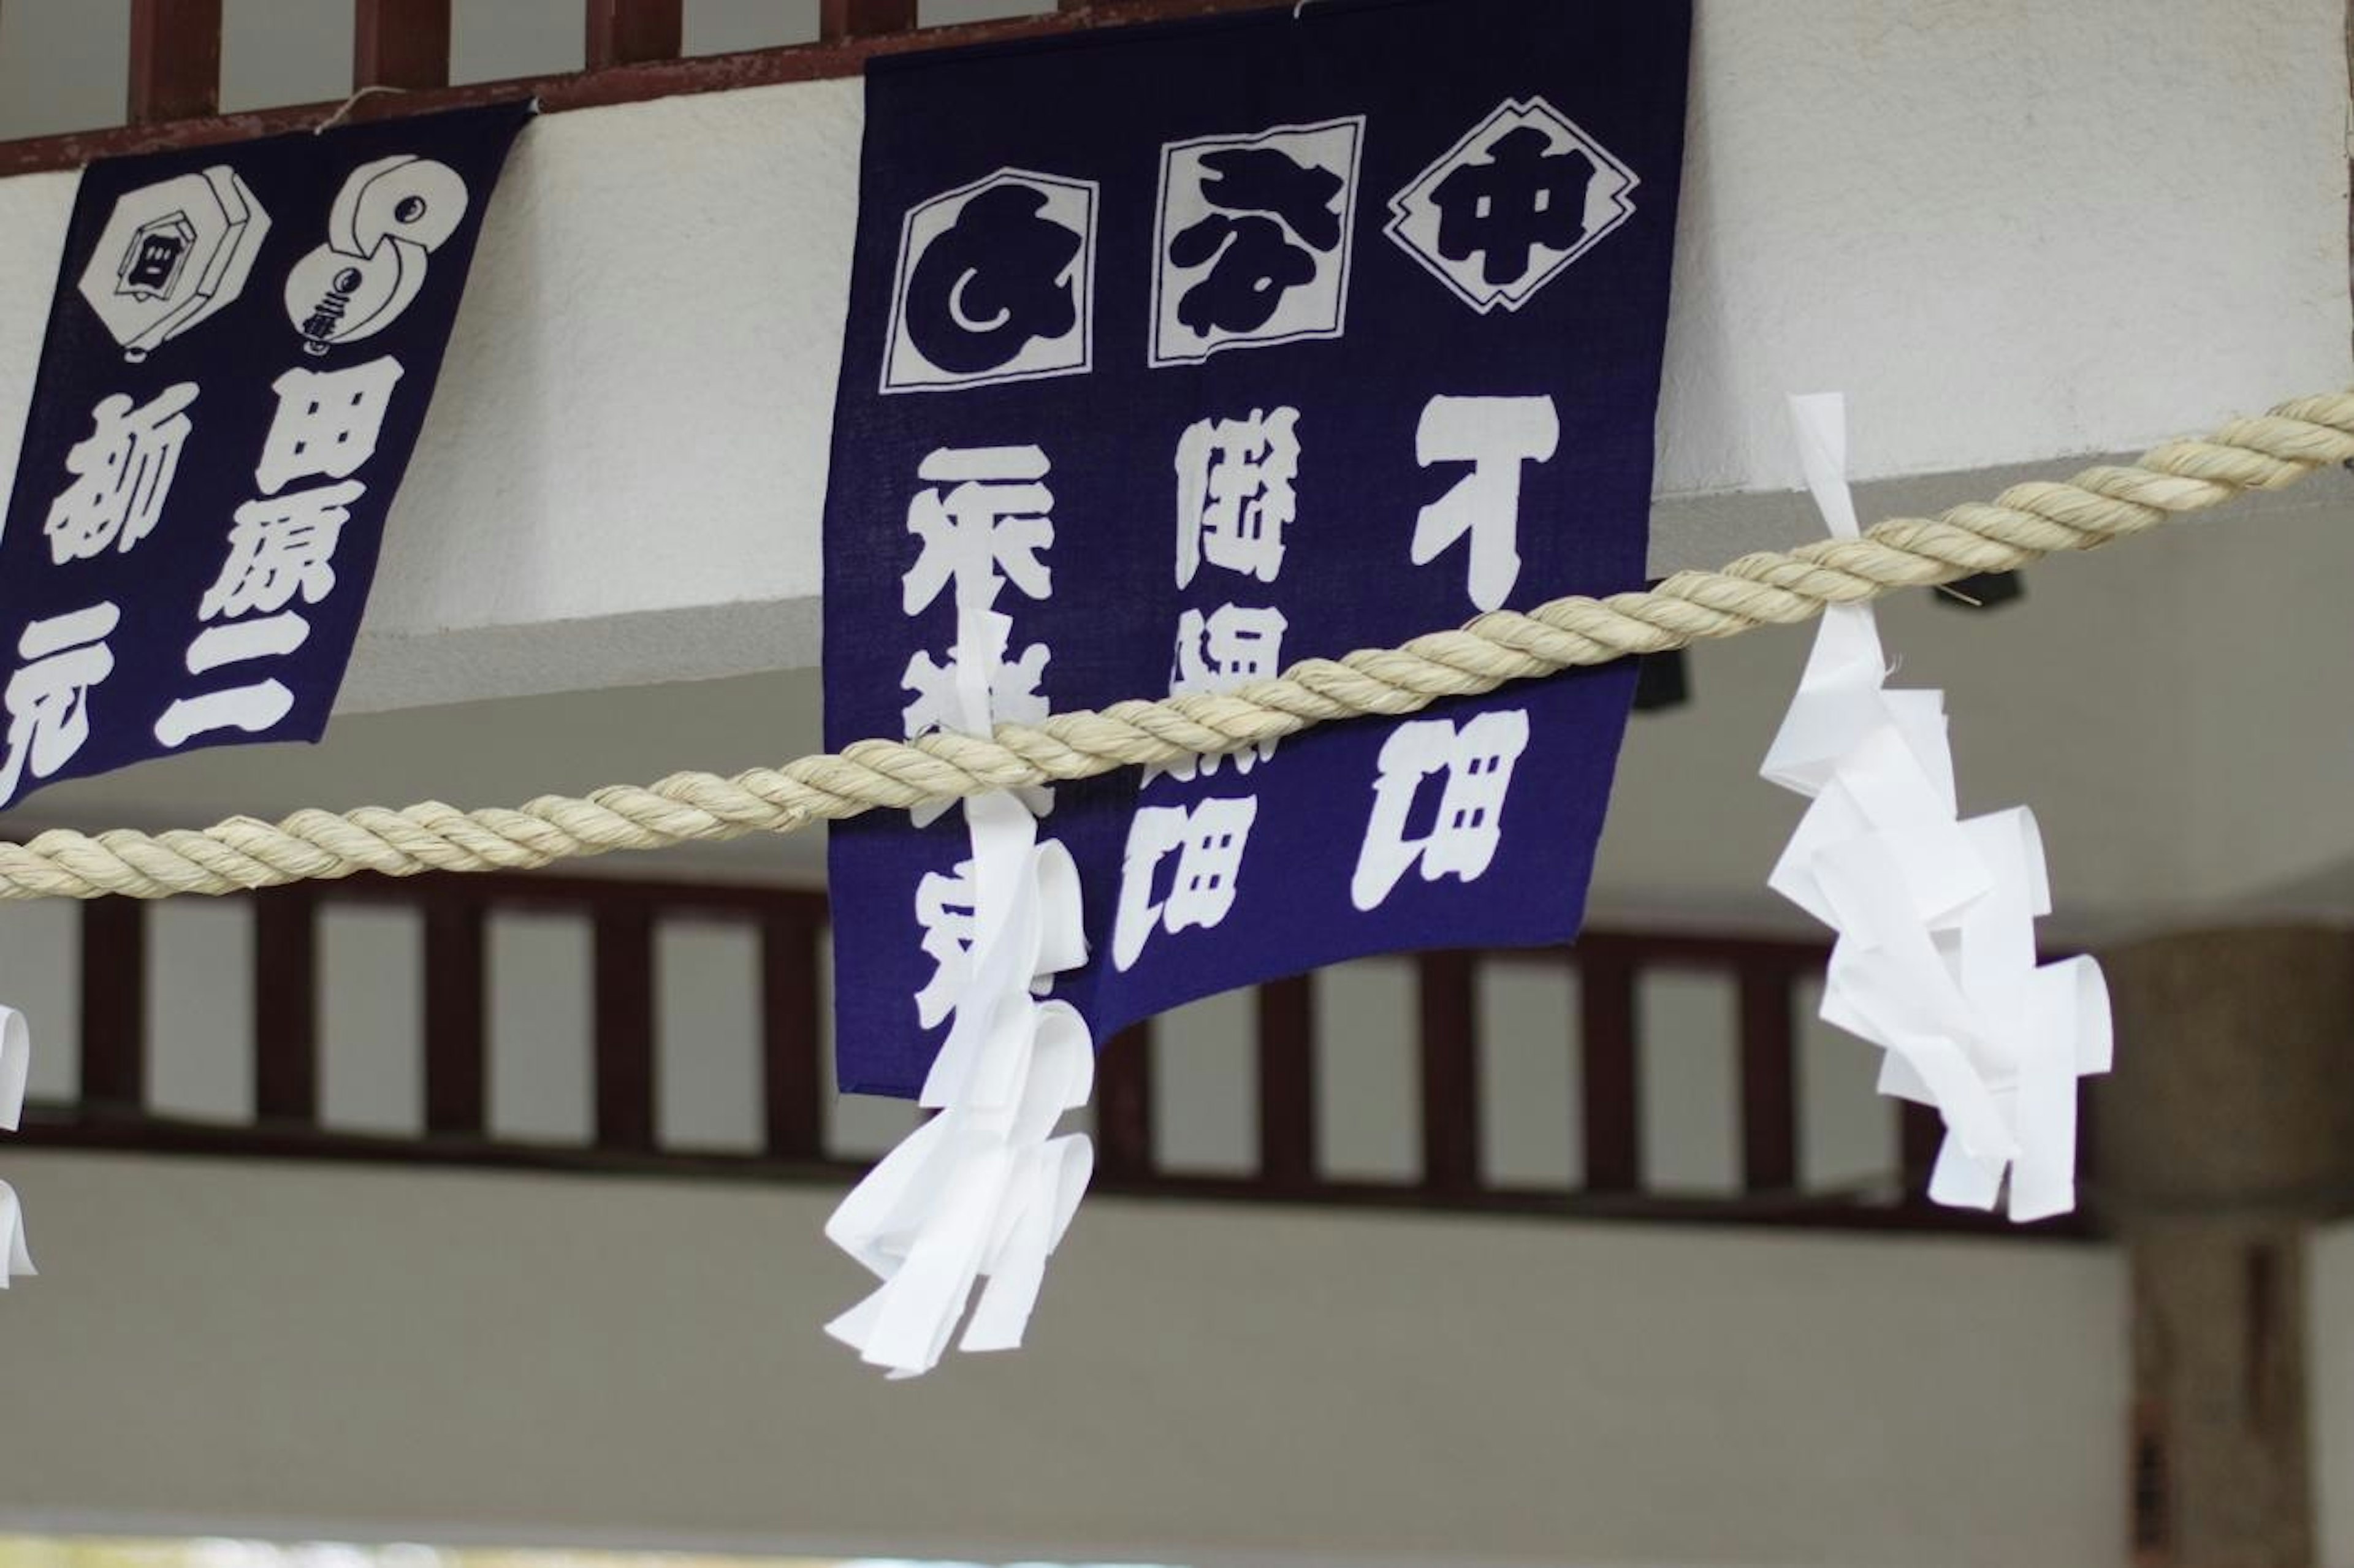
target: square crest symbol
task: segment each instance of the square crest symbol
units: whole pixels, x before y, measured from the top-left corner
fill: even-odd
[[[934,391],[1088,372],[1092,367],[1092,319],[1098,202],[1096,183],[1005,168],[915,207],[904,220],[881,387],[883,393]]]
[[[1157,222],[1150,363],[1155,366],[1200,363],[1217,351],[1343,335],[1365,117],[1354,116],[1310,125],[1276,127],[1255,134],[1206,136],[1163,145]]]
[[[1515,311],[1633,214],[1637,174],[1542,97],[1502,103],[1393,199],[1385,233],[1477,312]]]

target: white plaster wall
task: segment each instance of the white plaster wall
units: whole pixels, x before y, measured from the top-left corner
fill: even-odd
[[[2070,1568],[2121,1559],[2124,1275],[2107,1251],[1094,1203],[1058,1261],[1028,1350],[897,1386],[868,1375],[815,1329],[860,1286],[816,1237],[826,1194],[676,1184],[261,1168],[18,1153],[7,1171],[28,1203],[44,1276],[9,1293],[0,1396],[0,1524],[87,1523],[341,1534],[756,1545],[1005,1560],[1029,1554],[1205,1563],[1885,1564]]]
[[[1960,471],[2133,446],[2345,378],[2347,361],[2343,13],[2337,0],[2087,0],[2063,6],[1978,0],[1706,0],[1699,16],[1691,161],[1661,428],[1661,493],[1783,488],[1796,479],[1780,408],[1785,392],[1837,384],[1855,392],[1857,470],[1867,476]],[[550,116],[525,133],[489,219],[457,345],[394,524],[352,698],[370,706],[734,673],[814,657],[818,514],[852,225],[861,103],[857,83],[832,81]],[[72,180],[39,175],[0,184],[0,472],[10,472]]]
[[[2318,1232],[2308,1245],[2309,1381],[2319,1524],[2317,1552],[2322,1568],[2354,1568],[2354,1223],[2345,1223]]]

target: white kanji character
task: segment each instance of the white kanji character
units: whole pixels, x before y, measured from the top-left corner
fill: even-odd
[[[1226,690],[1278,674],[1281,668],[1281,641],[1288,622],[1279,609],[1270,607],[1250,607],[1226,603],[1206,615],[1190,608],[1180,614],[1172,691],[1213,691]]]
[[[394,387],[404,372],[396,359],[387,356],[342,370],[321,372],[299,367],[286,371],[271,384],[279,400],[254,476],[264,494],[275,494],[293,481],[313,477],[349,478],[373,456]]]
[[[277,679],[263,680],[174,701],[153,726],[158,742],[175,749],[198,735],[228,727],[257,734],[280,723],[293,707],[292,692]],[[192,641],[185,654],[188,673],[200,675],[227,664],[290,654],[307,640],[310,623],[297,612],[288,610],[205,629]]]
[[[1126,842],[1114,937],[1114,962],[1122,972],[1134,966],[1155,926],[1172,934],[1192,927],[1213,928],[1223,921],[1235,903],[1239,867],[1258,806],[1256,798],[1205,799],[1191,808],[1152,807],[1137,810]],[[1156,900],[1152,892],[1159,864],[1173,850],[1178,856],[1166,900]]]
[[[1181,438],[1175,459],[1178,490],[1178,542],[1175,572],[1177,586],[1189,586],[1203,561],[1267,582],[1277,579],[1284,558],[1284,528],[1296,519],[1295,481],[1298,471],[1297,408],[1281,406],[1269,414],[1255,409],[1244,419],[1205,419],[1190,424]]]
[[[198,735],[231,728],[256,735],[279,724],[292,710],[294,699],[290,689],[275,678],[174,701],[153,726],[155,738],[164,747],[176,748]]]
[[[1515,585],[1522,563],[1516,546],[1523,463],[1550,461],[1558,448],[1559,420],[1551,397],[1441,397],[1429,399],[1419,420],[1416,436],[1417,463],[1426,468],[1439,462],[1470,462],[1473,470],[1437,501],[1420,509],[1410,551],[1413,563],[1425,566],[1465,534],[1469,534],[1469,598],[1481,611],[1500,608]]]
[[[920,1026],[930,1030],[949,1018],[970,977],[970,949],[974,938],[974,895],[971,860],[958,863],[950,874],[927,873],[918,883],[915,899],[915,916],[922,930],[921,949],[934,966],[930,979],[915,996]]]
[[[958,688],[959,662],[953,652],[946,662],[938,662],[928,652],[918,652],[910,660],[902,679],[903,689],[913,694],[902,712],[906,735],[909,739],[933,729],[964,729],[962,696]],[[1035,724],[1049,715],[1049,701],[1040,688],[1051,652],[1044,643],[1031,643],[1015,661],[995,661],[987,682],[989,713],[994,721]]]
[[[1225,604],[1205,616],[1191,608],[1181,613],[1171,685],[1172,694],[1225,692],[1280,673],[1281,641],[1288,623],[1278,609]],[[1217,776],[1225,757],[1212,753],[1145,768],[1144,784],[1165,773],[1182,780]],[[1247,774],[1257,763],[1273,756],[1277,743],[1269,739],[1232,753],[1238,772]]]
[[[8,714],[5,762],[0,762],[0,803],[14,800],[27,767],[36,779],[51,777],[78,753],[90,736],[89,693],[110,675],[115,663],[104,639],[115,630],[120,619],[116,605],[104,602],[29,623],[19,636],[18,656],[26,662],[12,675],[0,700]]]
[[[191,642],[185,656],[188,673],[201,674],[225,664],[264,657],[280,657],[296,651],[307,640],[309,622],[297,612],[288,610],[272,615],[235,621],[205,629]]]
[[[199,395],[197,384],[184,382],[170,386],[143,406],[122,394],[108,395],[91,410],[92,433],[69,449],[64,465],[75,481],[50,504],[45,524],[54,565],[95,556],[114,546],[127,553],[154,529],[164,507],[184,446],[193,429],[186,411]]]
[[[1399,726],[1380,751],[1373,809],[1351,885],[1352,901],[1361,912],[1382,905],[1406,871],[1418,862],[1425,882],[1448,874],[1467,883],[1485,874],[1501,839],[1501,813],[1516,761],[1527,747],[1530,730],[1524,709],[1481,714],[1459,727],[1448,720],[1419,720]],[[1446,776],[1432,827],[1425,836],[1406,839],[1408,819],[1425,779],[1443,770]]]
[[[1037,555],[1054,543],[1051,492],[1041,482],[1051,464],[1037,446],[935,450],[920,464],[917,476],[929,483],[910,503],[907,528],[921,542],[918,558],[903,578],[903,611],[911,617],[926,609],[951,581],[958,607],[986,608],[993,603],[1002,582],[1008,580],[1032,599],[1051,598],[1051,572]]]
[[[251,501],[236,509],[229,554],[218,577],[201,599],[199,615],[206,620],[283,609],[298,595],[314,604],[330,594],[336,581],[331,562],[351,504],[364,494],[366,487],[357,481],[346,481],[267,501]]]
[[[915,696],[902,711],[906,735],[911,739],[935,728],[987,736],[998,722],[1037,723],[1048,715],[1048,700],[1039,687],[1052,652],[1043,643],[1031,644],[1011,665],[1004,660],[1013,626],[1012,618],[991,609],[966,609],[958,614],[958,639],[944,664],[922,651],[912,657],[903,675],[903,687]],[[1051,788],[1033,785],[1017,791],[1034,815],[1044,816],[1054,809]],[[928,827],[953,802],[935,802],[910,809],[915,827]]]

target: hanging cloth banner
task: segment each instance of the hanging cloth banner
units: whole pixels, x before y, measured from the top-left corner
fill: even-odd
[[[521,102],[93,164],[81,175],[0,546],[0,662],[6,669],[0,806],[44,784],[206,746],[320,738],[365,609],[385,520],[423,422],[493,185],[531,106]]]
[[[1659,0],[1319,0],[1310,5],[871,62],[851,303],[824,524],[828,743],[1021,720],[1161,692],[1225,690],[1306,657],[1390,644],[1483,610],[1641,587],[1684,109],[1689,7]],[[1047,940],[1004,944],[1006,976],[1076,1008],[1094,1039],[1192,999],[1371,953],[1422,948],[1557,943],[1575,935],[1634,678],[1626,662],[1387,720],[1341,724],[1237,755],[1024,793],[1041,848],[1010,849],[1045,902],[1002,904]],[[975,915],[992,874],[982,821],[874,812],[832,830],[841,1083],[852,1091],[915,1095],[976,976]],[[1085,956],[1054,937],[1076,914]]]

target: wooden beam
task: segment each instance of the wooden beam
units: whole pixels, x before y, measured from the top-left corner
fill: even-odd
[[[592,70],[679,58],[683,52],[683,0],[586,0],[586,67]]]
[[[697,883],[532,872],[429,873],[398,877],[366,872],[317,885],[319,896],[329,901],[408,906],[445,895],[468,902],[507,909],[573,913],[617,901],[642,902],[661,907],[666,915],[757,919],[780,908],[821,927],[829,919],[827,896],[822,890],[772,887],[748,883]]]
[[[449,85],[452,0],[355,0],[355,15],[353,85],[355,90],[372,85],[412,90],[437,89]]]
[[[630,1152],[652,1152],[655,1148],[655,1098],[653,930],[650,907],[641,902],[618,900],[599,909],[593,918],[593,1017],[595,1140],[598,1146]]]
[[[765,1151],[771,1159],[816,1160],[823,1157],[820,1056],[822,1040],[819,938],[822,927],[791,909],[766,915],[760,924],[761,1024]]]
[[[486,1016],[487,1007],[484,905],[450,889],[435,889],[423,906],[424,1071],[425,1128],[429,1136],[451,1139],[480,1138],[487,1128]]]
[[[948,48],[1066,36],[1076,30],[1288,6],[1293,0],[1101,0],[1083,14],[1044,13],[953,26],[830,39],[797,46],[501,80],[370,98],[350,110],[351,120],[366,122],[531,98],[548,114],[679,96],[855,76],[872,58],[918,48]],[[340,97],[333,101],[176,122],[147,123],[0,142],[0,176],[78,168],[97,158],[224,143],[315,126],[344,105]]]
[[[1141,1181],[1150,1176],[1155,1167],[1151,1083],[1154,1029],[1149,1019],[1113,1036],[1099,1051],[1097,1072],[1097,1153],[1098,1172],[1109,1181]]]
[[[253,894],[254,1109],[257,1121],[315,1123],[319,1108],[318,994],[316,961],[316,900],[313,885],[294,884]]]
[[[1758,1193],[1793,1191],[1798,1184],[1798,1118],[1792,972],[1772,963],[1751,963],[1739,971],[1739,1043],[1742,1096],[1742,1167],[1744,1192]]]
[[[1580,979],[1584,1141],[1585,1155],[1585,1191],[1590,1193],[1626,1194],[1640,1191],[1642,1178],[1639,1068],[1635,967],[1630,953],[1609,939],[1587,937],[1575,948]]]
[[[140,900],[110,895],[82,903],[80,914],[80,1099],[84,1108],[134,1113],[144,1109],[146,1081],[145,1046],[147,1012],[146,906]]]
[[[1319,1178],[1315,1084],[1316,1035],[1313,976],[1300,975],[1262,985],[1256,992],[1259,1172],[1261,1180],[1281,1190],[1299,1192],[1313,1186]]]
[[[1476,955],[1464,950],[1424,952],[1416,962],[1424,1188],[1438,1195],[1459,1196],[1477,1191],[1481,1181],[1479,1117],[1479,1057],[1476,994]]]
[[[218,113],[223,0],[132,0],[127,100],[128,119],[134,124],[207,118]]]
[[[878,36],[910,31],[918,26],[917,0],[821,0],[821,39],[834,40]]]

